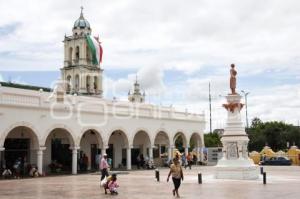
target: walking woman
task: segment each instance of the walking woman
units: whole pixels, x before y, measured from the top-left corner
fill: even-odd
[[[168,175],[167,182],[168,182],[171,175],[172,173],[172,179],[174,184],[174,188],[172,192],[175,197],[175,192],[178,198],[180,197],[178,191],[179,188],[181,183],[181,179],[183,182],[184,177],[183,176],[182,168],[180,164],[180,162],[178,158],[174,158],[173,160],[173,164],[170,167],[170,171]]]

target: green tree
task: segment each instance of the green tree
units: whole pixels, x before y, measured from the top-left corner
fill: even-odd
[[[287,147],[287,141],[291,144],[295,143],[298,147],[300,143],[300,130],[299,128],[289,124],[287,124],[283,122],[274,121],[268,122],[263,122],[258,118],[254,118],[251,126],[247,131],[247,132],[249,136],[249,151],[260,151],[266,144],[270,147],[275,151],[281,150],[285,150]]]
[[[214,132],[212,133],[204,134],[204,139],[206,148],[207,147],[218,147],[222,146],[221,139],[220,135],[218,133]]]

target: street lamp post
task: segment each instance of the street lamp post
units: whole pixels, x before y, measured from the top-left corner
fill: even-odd
[[[209,105],[210,119],[210,133],[212,133],[212,123],[211,108],[211,90],[210,81],[209,84]]]
[[[247,92],[243,90],[241,92],[244,94],[245,100],[246,116],[246,126],[248,130],[249,126],[248,119],[248,115],[247,106],[248,106],[247,103],[247,97],[250,92]]]

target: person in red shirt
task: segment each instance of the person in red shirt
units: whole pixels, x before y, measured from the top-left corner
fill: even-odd
[[[188,153],[186,158],[187,160],[187,165],[191,170],[192,162],[192,155],[189,153]]]

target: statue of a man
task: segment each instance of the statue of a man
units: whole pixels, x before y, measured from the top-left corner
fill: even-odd
[[[231,94],[236,94],[236,79],[237,71],[235,69],[235,65],[233,64],[231,64],[230,77],[230,84]]]

